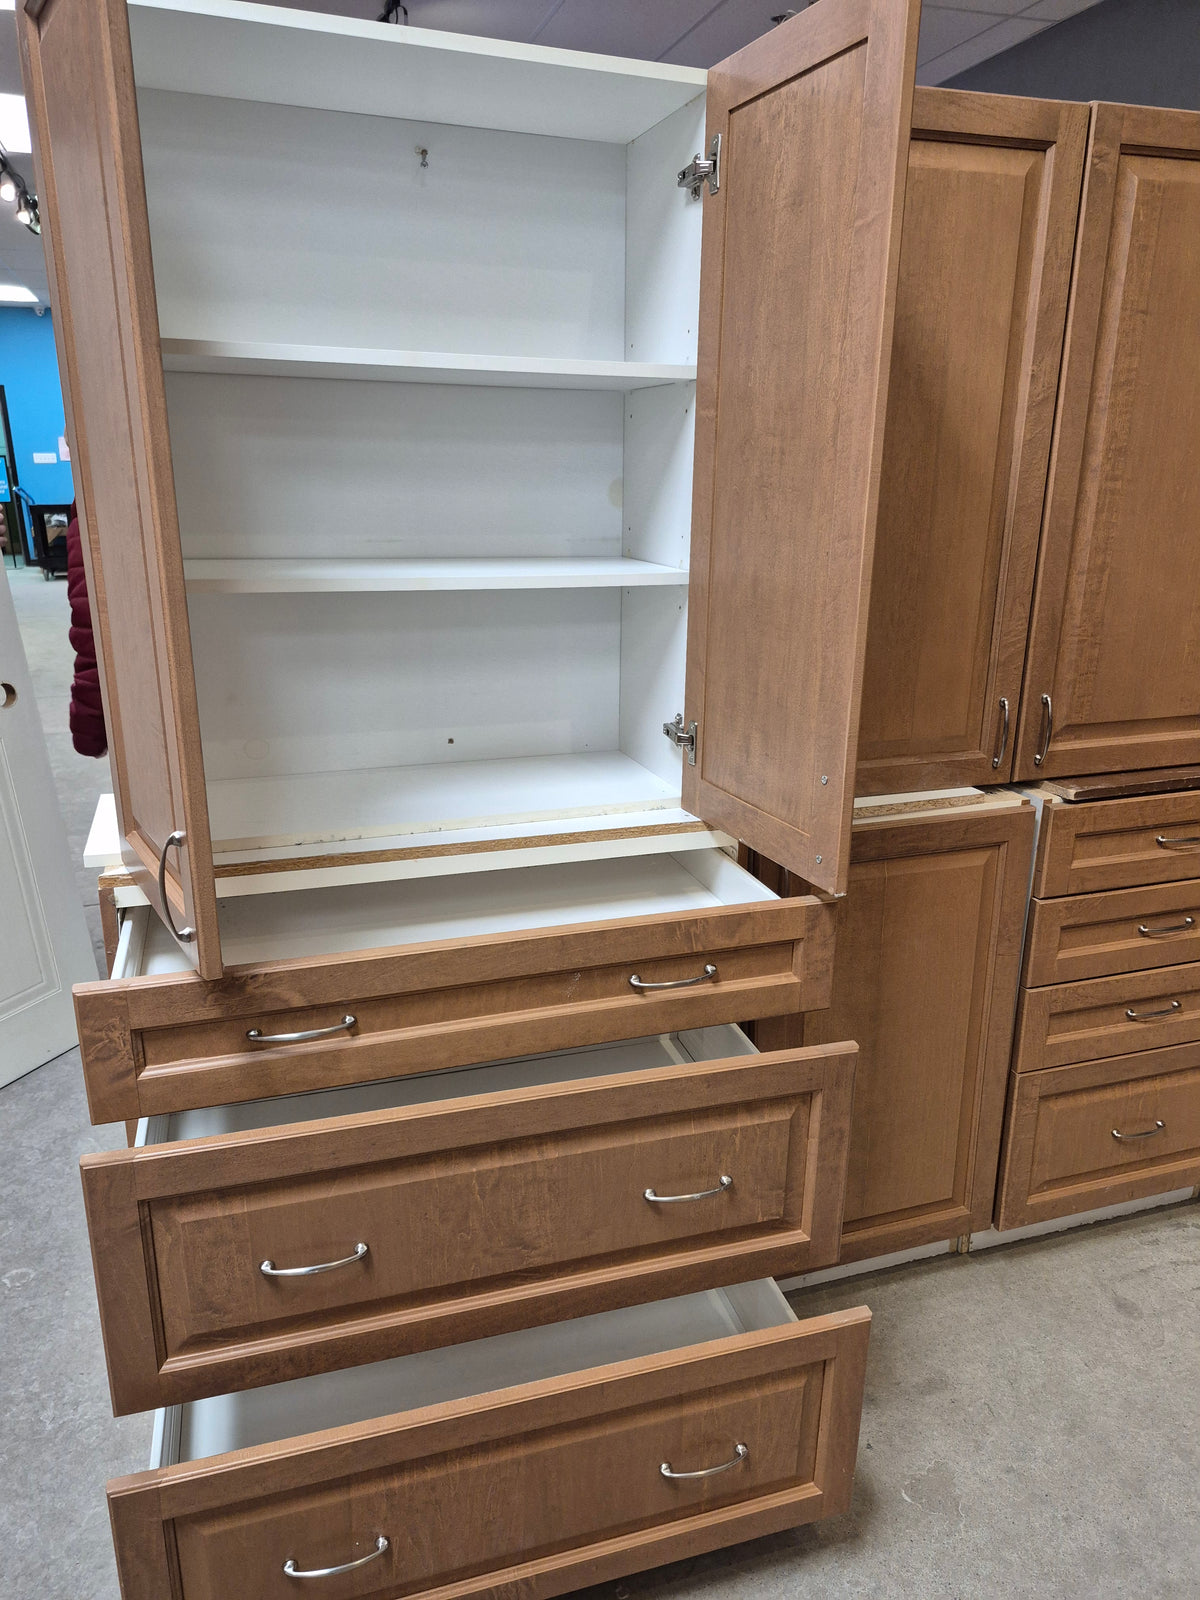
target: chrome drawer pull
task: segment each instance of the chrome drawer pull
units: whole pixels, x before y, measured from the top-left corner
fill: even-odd
[[[264,1276],[278,1278],[304,1277],[323,1273],[353,1264],[363,1259],[368,1253],[369,1246],[363,1242],[358,1242],[351,1256],[328,1262],[306,1266],[278,1269],[270,1259],[260,1262],[260,1270]]]
[[[1200,848],[1200,835],[1194,836],[1179,836],[1171,838],[1158,834],[1155,841],[1157,846],[1164,849],[1171,849],[1194,850]]]
[[[696,1201],[719,1195],[732,1187],[733,1181],[731,1176],[721,1175],[717,1186],[700,1192],[671,1195],[659,1195],[651,1188],[644,1189],[644,1200],[654,1203],[674,1203]]]
[[[389,1540],[385,1535],[381,1535],[376,1538],[375,1549],[363,1557],[353,1561],[324,1569],[301,1570],[296,1567],[294,1560],[289,1558],[283,1565],[283,1571],[288,1577],[302,1580],[326,1578],[351,1572],[373,1561],[389,1549]]]
[[[1165,1130],[1165,1123],[1161,1120],[1157,1120],[1152,1128],[1138,1132],[1124,1133],[1115,1128],[1111,1130],[1113,1138],[1119,1141],[1125,1141],[1152,1137]]]
[[[661,1475],[665,1478],[675,1480],[691,1480],[708,1478],[725,1472],[732,1469],[748,1459],[749,1454],[748,1447],[743,1443],[738,1443],[735,1448],[735,1454],[730,1460],[709,1468],[691,1471],[674,1471],[668,1462],[661,1463],[660,1468]]]
[[[1143,923],[1138,926],[1138,933],[1144,937],[1157,938],[1164,937],[1187,931],[1194,927],[1194,918],[1190,915],[1186,915],[1182,922],[1164,927],[1153,929]]]
[[[717,978],[718,970],[714,964],[706,964],[701,974],[692,978],[652,982],[643,981],[637,974],[629,976],[629,985],[639,991],[656,991],[677,989],[694,986]]]
[[[185,833],[177,830],[168,835],[160,854],[157,877],[158,889],[164,917],[171,933],[181,942],[189,943],[196,939],[196,930],[190,926],[180,929],[175,926],[166,890],[166,858],[168,850],[173,846],[182,846],[185,841]]]
[[[1140,1013],[1130,1008],[1126,1008],[1125,1015],[1129,1020],[1139,1022],[1153,1020],[1170,1015],[1181,1010],[1181,1002],[1177,1000],[1172,1000],[1167,1007]]]
[[[998,734],[999,746],[991,761],[992,769],[998,769],[1006,753],[1009,735],[1010,716],[1009,703],[1007,697],[999,697],[999,705],[1001,716],[1001,720]]]
[[[1052,701],[1050,695],[1043,693],[1041,697],[1042,717],[1039,747],[1033,758],[1035,766],[1040,767],[1047,756],[1053,735],[1053,716]]]
[[[345,1014],[339,1023],[326,1027],[287,1033],[265,1034],[255,1027],[246,1031],[246,1037],[253,1042],[269,1044],[306,1042],[331,1036],[353,1028],[356,1024],[356,1017],[351,1014]]]

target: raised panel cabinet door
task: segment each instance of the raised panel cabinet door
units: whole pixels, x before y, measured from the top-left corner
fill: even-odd
[[[22,62],[37,147],[39,192],[47,221],[47,262],[88,580],[97,634],[114,785],[127,863],[203,977],[221,974],[215,889],[194,677],[171,463],[127,14],[123,0],[46,0],[29,6],[21,20]]]
[[[988,1227],[993,1207],[1014,1018],[1034,819],[1031,807],[972,817],[948,816],[906,823],[904,819],[854,830],[850,892],[840,907],[830,1009],[756,1025],[755,1039],[764,1050],[845,1038],[859,1043],[840,1260],[858,1260]]]
[[[704,198],[693,531],[685,720],[697,722],[695,765],[684,764],[684,805],[733,834],[823,889],[840,894],[846,887],[855,756],[919,11],[917,0],[846,0],[805,11],[714,68],[709,76],[707,136],[721,141],[719,188]]]
[[[858,749],[857,794],[871,794],[1004,781],[1011,776],[1014,742],[1089,119],[1088,106],[920,87],[914,100]]]
[[[1200,114],[1099,104],[1093,115],[1063,369],[1059,418],[1052,459],[1020,720],[1016,773],[1022,778],[1141,769],[1200,761],[1200,477],[1196,469],[1200,403]]]

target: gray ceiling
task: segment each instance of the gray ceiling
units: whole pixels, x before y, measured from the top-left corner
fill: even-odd
[[[710,66],[770,28],[772,15],[788,8],[785,0],[407,0],[410,25],[701,67]],[[937,84],[1099,0],[958,0],[946,6],[934,0],[923,9],[917,81]],[[0,281],[26,284],[45,302],[48,294],[40,244],[5,209],[0,218]],[[21,91],[14,13],[0,12],[0,93]],[[370,19],[378,16],[383,0],[291,0],[298,8]],[[33,182],[32,160],[18,157],[17,166]]]

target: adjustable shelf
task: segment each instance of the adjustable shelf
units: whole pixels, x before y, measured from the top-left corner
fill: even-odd
[[[234,594],[273,593],[495,591],[584,588],[687,587],[688,570],[630,558],[578,558],[340,559],[248,558],[231,559],[186,559],[185,574],[189,592]]]

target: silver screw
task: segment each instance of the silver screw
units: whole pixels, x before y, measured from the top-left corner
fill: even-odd
[[[824,860],[821,854],[817,854],[815,858],[817,864],[819,864]]]
[[[822,775],[820,780],[822,785],[827,785],[829,781],[828,775]]]

